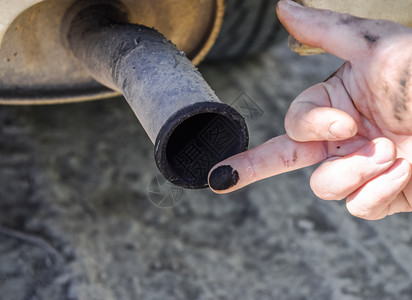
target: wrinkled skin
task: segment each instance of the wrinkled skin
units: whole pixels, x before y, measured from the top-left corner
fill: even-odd
[[[261,179],[322,162],[311,177],[311,188],[318,197],[327,200],[340,200],[346,198],[348,211],[358,217],[372,220],[379,219],[395,213],[412,211],[412,76],[412,29],[392,22],[378,20],[362,19],[329,11],[303,7],[289,0],[280,0],[277,9],[279,18],[290,34],[303,43],[323,49],[345,60],[345,64],[327,80],[304,91],[291,104],[285,120],[286,135],[274,138],[256,148],[232,157],[217,165],[230,165],[238,171],[240,179],[236,185],[227,190],[214,192],[225,193],[233,191]]]

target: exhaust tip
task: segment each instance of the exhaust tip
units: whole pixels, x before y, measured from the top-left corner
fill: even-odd
[[[174,184],[181,187],[191,189],[199,189],[208,187],[207,176],[211,168],[217,163],[231,156],[247,150],[249,140],[247,127],[244,118],[234,109],[226,104],[215,102],[201,102],[186,107],[180,110],[167,120],[159,132],[155,144],[155,159],[158,168],[165,178]]]

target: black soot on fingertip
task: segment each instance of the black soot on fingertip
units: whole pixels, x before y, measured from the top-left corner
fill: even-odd
[[[222,190],[226,190],[236,185],[239,180],[239,176],[238,172],[228,165],[222,165],[224,166],[220,166],[214,170],[212,172],[209,178],[209,186],[214,190],[220,191]]]

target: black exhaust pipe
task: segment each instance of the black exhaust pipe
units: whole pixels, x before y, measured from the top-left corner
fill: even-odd
[[[172,43],[154,29],[139,25],[128,24],[126,11],[120,2],[79,1],[69,11],[65,18],[63,32],[65,41],[75,57],[79,59],[97,81],[123,94],[150,138],[155,145],[154,154],[157,165],[161,173],[172,183],[185,188],[195,189],[207,187],[207,174],[213,165],[230,156],[246,150],[248,145],[248,133],[244,118],[234,109],[220,101],[188,58]]]

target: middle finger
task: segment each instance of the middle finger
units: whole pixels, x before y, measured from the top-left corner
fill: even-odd
[[[319,197],[326,200],[339,200],[346,197],[368,181],[389,168],[395,162],[396,156],[396,150],[394,144],[389,140],[385,138],[379,138],[370,142],[358,150],[347,156],[340,158],[335,158],[325,162],[312,174],[311,181],[311,187],[315,194]]]

